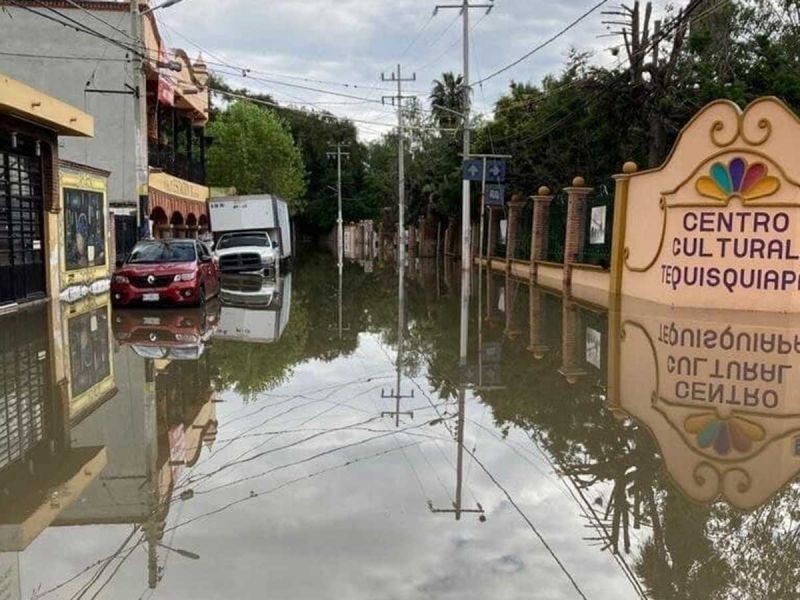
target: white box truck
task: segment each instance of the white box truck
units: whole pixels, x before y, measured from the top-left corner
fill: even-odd
[[[287,203],[274,195],[251,195],[225,197],[211,199],[209,203],[211,226],[215,241],[214,249],[221,272],[251,272],[269,270],[278,271],[279,263],[288,261],[292,256],[292,242],[290,218]]]

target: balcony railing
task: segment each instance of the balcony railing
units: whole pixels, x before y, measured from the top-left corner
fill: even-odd
[[[205,166],[201,160],[193,158],[191,160],[186,154],[180,153],[174,153],[168,149],[165,150],[154,148],[149,149],[149,166],[161,169],[167,173],[185,180],[202,185],[206,185],[206,173]]]

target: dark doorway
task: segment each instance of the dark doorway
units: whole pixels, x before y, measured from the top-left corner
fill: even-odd
[[[46,288],[45,278],[43,222],[43,186],[40,160],[32,149],[29,155],[24,153],[25,142],[19,138],[15,150],[0,145],[0,304],[25,301],[44,297]]]
[[[122,263],[127,255],[131,252],[137,241],[138,236],[137,225],[137,219],[135,215],[122,215],[118,214],[114,216],[115,222],[115,237],[116,261],[118,265]]]

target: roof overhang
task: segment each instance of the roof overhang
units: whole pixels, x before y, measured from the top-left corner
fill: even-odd
[[[60,135],[67,136],[94,137],[94,121],[92,117],[77,108],[65,103],[8,76],[0,74],[0,112],[4,112],[54,131]]]

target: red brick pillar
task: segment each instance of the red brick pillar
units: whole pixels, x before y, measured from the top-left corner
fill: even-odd
[[[521,211],[525,206],[527,202],[526,198],[520,195],[514,195],[508,206],[509,210],[507,228],[506,261],[506,272],[510,271],[511,261],[515,256],[516,247],[518,238],[519,220],[519,216]]]
[[[562,365],[559,371],[569,384],[574,384],[587,373],[582,367],[585,349],[585,333],[581,324],[581,320],[577,304],[564,299],[562,307]]]
[[[550,348],[545,344],[544,325],[544,292],[531,282],[529,289],[529,342],[528,351],[532,352],[535,360],[542,360]]]
[[[572,187],[564,188],[568,195],[568,206],[564,252],[564,276],[563,280],[565,289],[569,289],[571,282],[572,265],[577,262],[584,249],[587,212],[587,199],[593,188],[585,186],[585,180],[581,177],[575,177]]]
[[[546,260],[548,248],[549,226],[550,208],[553,198],[550,189],[545,186],[541,186],[538,191],[538,195],[532,196],[533,206],[533,213],[531,239],[531,254],[530,258],[531,266],[531,280],[536,283],[537,271],[536,262]]]
[[[487,206],[487,208],[489,215],[488,221],[487,242],[486,250],[485,254],[487,259],[487,263],[491,264],[491,259],[494,254],[499,228],[500,217],[502,216],[502,208],[497,206]]]

